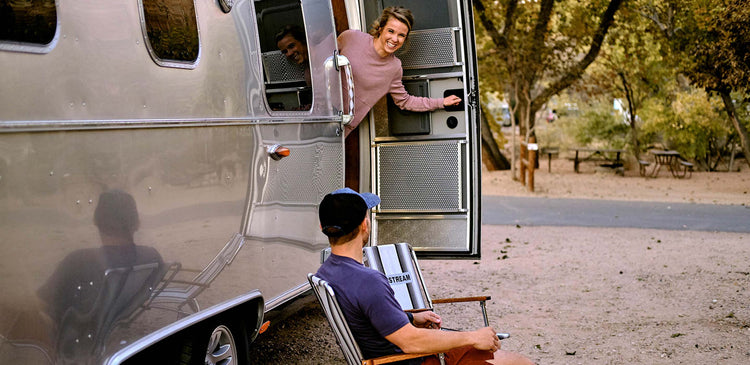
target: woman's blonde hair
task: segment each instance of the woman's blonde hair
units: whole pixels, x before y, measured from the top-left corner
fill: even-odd
[[[401,22],[406,25],[409,31],[411,31],[414,22],[414,18],[410,10],[400,6],[394,6],[392,7],[388,7],[384,9],[379,18],[372,23],[371,28],[369,32],[373,37],[378,38],[383,28],[391,17]]]

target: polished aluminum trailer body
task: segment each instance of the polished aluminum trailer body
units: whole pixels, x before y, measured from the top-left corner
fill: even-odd
[[[21,33],[5,32],[0,40],[0,363],[145,363],[184,357],[201,362],[215,339],[227,336],[240,358],[258,333],[264,316],[310,290],[305,275],[318,269],[320,250],[328,245],[317,224],[317,204],[327,192],[343,186],[345,173],[343,125],[351,111],[342,95],[342,83],[352,74],[337,54],[335,7],[344,7],[349,26],[364,28],[370,16],[389,1],[140,0],[133,2],[8,0],[1,11],[5,21],[11,13],[20,30],[23,19],[52,19],[46,33],[30,41]],[[378,129],[388,118],[374,115],[362,126],[360,189],[386,193],[388,189],[400,189],[399,181],[390,187],[371,176],[386,176],[387,169],[378,162],[404,145],[420,156],[433,151],[419,146],[432,145],[453,154],[448,164],[457,175],[450,183],[449,210],[431,208],[414,211],[384,206],[375,218],[400,228],[405,221],[457,222],[448,248],[424,246],[440,255],[478,255],[478,216],[474,106],[457,112],[461,134],[438,126],[426,138],[393,135]],[[76,279],[61,287],[78,270],[112,262],[97,211],[110,192],[130,196],[138,210],[132,241],[157,258],[106,267],[101,282]],[[278,78],[279,55],[272,37],[280,21],[292,19],[304,25],[307,41],[311,81]],[[443,89],[464,88],[467,102],[476,95],[475,69],[469,65],[473,55],[464,55],[429,82]],[[470,6],[461,1],[445,1],[455,9],[469,9],[467,16],[450,13],[459,22],[470,18]],[[164,35],[171,24],[189,23],[184,33]],[[89,303],[76,303],[97,287]],[[50,301],[50,288],[65,300]],[[120,223],[123,207],[112,213]],[[432,119],[452,116],[441,110]],[[96,257],[90,264],[79,257]],[[199,353],[185,356],[185,348]]]

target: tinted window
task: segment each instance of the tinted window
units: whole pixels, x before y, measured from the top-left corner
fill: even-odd
[[[199,42],[196,15],[193,0],[142,0],[143,12],[148,40],[153,55],[157,61],[172,61],[193,63],[197,60],[199,52]]]
[[[57,25],[56,6],[54,0],[0,0],[0,40],[7,41],[45,45],[49,44],[54,38]]]

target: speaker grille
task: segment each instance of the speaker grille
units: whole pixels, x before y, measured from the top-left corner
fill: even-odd
[[[263,64],[266,75],[267,82],[271,84],[290,82],[304,82],[304,68],[300,65],[291,63],[280,51],[270,51],[262,54]]]
[[[435,144],[400,144],[394,145],[380,144],[377,149],[378,177],[378,193],[381,199],[380,211],[423,211],[456,212],[461,211],[462,207],[461,190],[461,170],[460,166],[461,156],[460,144],[456,142]]]
[[[454,34],[455,28],[438,28],[440,29],[420,30],[416,30],[409,33],[407,43],[395,54],[401,60],[403,69],[415,69],[437,67],[445,67],[459,65],[458,59],[456,53],[456,44]]]

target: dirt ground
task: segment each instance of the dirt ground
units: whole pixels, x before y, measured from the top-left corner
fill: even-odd
[[[496,330],[511,333],[511,338],[503,341],[503,349],[522,353],[541,364],[750,364],[750,233],[702,232],[607,228],[490,226],[485,224],[482,228],[482,259],[466,261],[424,260],[420,262],[431,297],[438,298],[484,294],[494,298],[488,304],[489,319]],[[536,172],[534,194],[512,179],[509,171],[483,172],[483,193],[495,195],[654,201],[744,205],[750,209],[750,170],[743,160],[740,172],[715,173],[697,172],[689,179],[673,179],[667,172],[648,180],[629,170],[622,176],[584,166],[581,174],[573,173],[572,162],[565,159],[553,160],[551,174],[544,158],[542,169]],[[284,322],[280,321],[259,337],[253,355],[260,364],[344,364],[341,353],[316,303],[312,303]],[[471,329],[481,326],[478,306],[449,305],[437,308],[447,327]]]

